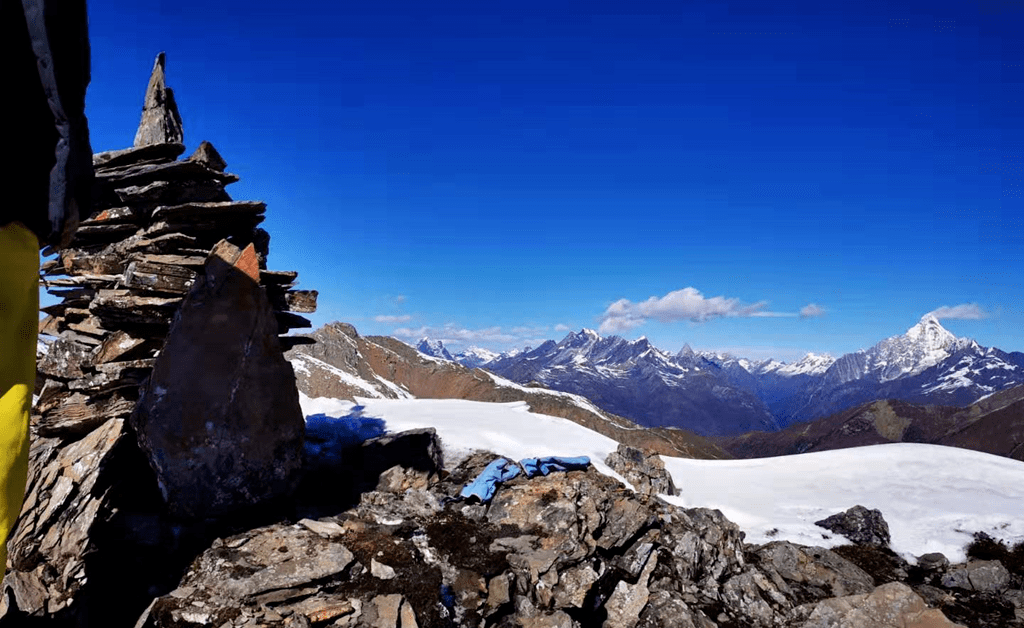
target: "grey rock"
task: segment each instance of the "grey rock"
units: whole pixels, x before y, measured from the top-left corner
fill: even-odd
[[[1011,578],[1009,571],[997,559],[988,561],[970,561],[967,565],[966,571],[972,588],[977,591],[995,592],[1004,590],[1009,586]]]
[[[98,153],[93,155],[93,164],[95,169],[100,170],[107,168],[138,164],[139,162],[159,160],[174,160],[186,150],[183,144],[171,142],[172,143],[156,143],[124,149]]]
[[[829,599],[816,604],[806,621],[800,624],[800,628],[906,628],[911,626],[921,628],[952,628],[959,625],[949,621],[940,610],[928,608],[922,599],[907,585],[896,581],[878,587],[870,593]]]
[[[231,200],[222,182],[215,180],[186,180],[168,181],[158,180],[142,185],[120,185],[114,192],[118,201],[130,205],[143,214],[160,205],[175,205],[188,202],[225,202]]]
[[[955,601],[955,597],[947,590],[926,584],[921,584],[914,587],[915,592],[931,607],[936,607],[940,608]]]
[[[245,608],[251,611],[265,604],[285,608],[316,593],[320,584],[339,577],[353,563],[354,557],[342,544],[317,534],[304,526],[279,524],[257,529],[217,542],[194,562],[177,589],[156,601],[163,617],[201,607],[213,618],[223,615],[229,609]],[[338,616],[352,611],[352,604],[322,595],[314,604],[301,609],[312,617],[317,611],[322,616],[328,613],[328,607]],[[157,620],[153,625],[164,625]]]
[[[378,595],[373,601],[373,609],[375,617],[366,624],[374,628],[397,628],[400,615],[400,611],[403,600],[400,594]]]
[[[639,618],[640,613],[647,604],[650,593],[647,585],[651,575],[657,564],[657,555],[651,553],[635,584],[632,584],[625,580],[620,580],[606,602],[607,620],[602,624],[603,628],[634,628]]]
[[[792,604],[765,575],[754,569],[749,569],[744,572],[729,579],[722,587],[722,597],[733,616],[741,617],[743,624],[754,627],[765,627],[781,625],[784,614],[792,608]]]
[[[651,594],[647,604],[640,616],[635,628],[715,628],[715,624],[702,613],[691,609],[687,605],[678,594],[666,591],[660,591]]]
[[[838,513],[814,524],[847,538],[857,544],[873,545],[887,547],[890,541],[890,536],[888,526],[878,509],[867,509],[859,504],[842,513]]]
[[[403,600],[399,615],[400,627],[403,628],[418,628],[418,623],[416,617],[415,611],[412,606],[407,600]]]
[[[222,172],[226,169],[227,163],[210,142],[204,140],[189,158],[190,160],[199,161],[214,170]]]
[[[660,456],[652,452],[647,452],[623,444],[619,444],[616,451],[608,455],[605,461],[612,469],[619,473],[629,481],[639,493],[649,496],[661,494],[670,495],[679,495],[677,489]]]
[[[818,547],[802,547],[789,542],[779,541],[764,545],[755,551],[761,562],[762,567],[769,567],[788,583],[823,589],[832,597],[838,597],[871,592],[875,586],[871,576],[855,565],[830,550]]]
[[[688,593],[695,593],[708,599],[717,599],[720,583],[730,576],[740,573],[745,566],[744,557],[743,534],[736,525],[724,517],[720,511],[700,508],[683,510],[673,508],[663,515],[660,522],[662,530],[660,545],[671,554],[671,560],[663,561],[665,569],[659,569],[657,576],[676,590],[682,583],[693,583],[686,588]]]
[[[970,590],[973,588],[971,584],[967,569],[963,567],[953,569],[949,570],[942,576],[941,581],[942,586],[946,588],[954,588],[966,590]]]
[[[139,147],[156,144],[183,144],[183,132],[181,120],[172,90],[165,85],[165,55],[161,52],[156,58],[147,89],[140,124],[135,137],[134,146]]]
[[[169,163],[142,164],[112,169],[95,173],[100,194],[116,194],[115,190],[120,190],[132,187],[144,187],[157,182],[173,183],[183,186],[196,181],[214,181],[224,184],[238,182],[238,177],[233,174],[218,172],[197,161],[174,161]]]
[[[944,569],[949,566],[950,563],[947,557],[941,553],[928,553],[917,558],[917,565],[921,568],[927,571],[938,571]]]
[[[560,573],[558,583],[553,590],[553,599],[556,605],[563,608],[582,608],[586,597],[592,586],[600,578],[598,573],[589,562],[564,570]]]
[[[243,251],[223,241],[212,250],[204,271],[181,306],[154,367],[150,382],[132,417],[133,426],[157,476],[164,497],[172,511],[181,516],[196,518],[216,517],[287,494],[294,489],[302,459],[304,423],[292,370],[281,352],[272,310],[257,282],[258,270],[252,246]]]
[[[30,447],[29,478],[22,514],[9,542],[11,567],[3,581],[3,597],[5,604],[9,592],[21,611],[39,617],[52,617],[72,604],[87,586],[91,573],[87,557],[95,548],[94,534],[110,505],[110,495],[99,482],[114,462],[118,445],[126,438],[125,420],[115,419],[106,422],[82,438],[67,444],[56,438],[35,438]],[[8,609],[2,609],[1,619]]]
[[[55,378],[66,380],[82,377],[85,373],[83,369],[91,365],[92,354],[92,348],[81,344],[63,336],[51,343],[50,348],[46,355],[37,365],[37,370],[45,375]]]
[[[383,564],[374,559],[371,562],[371,574],[375,577],[384,580],[389,580],[395,578],[396,576],[395,570],[389,566]]]

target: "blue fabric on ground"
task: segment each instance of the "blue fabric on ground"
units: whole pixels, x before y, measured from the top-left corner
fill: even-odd
[[[475,497],[484,503],[488,503],[495,495],[498,484],[513,479],[522,471],[529,477],[534,477],[538,475],[547,475],[553,471],[561,471],[584,470],[589,466],[590,460],[587,456],[571,457],[550,456],[538,458],[525,458],[517,464],[505,458],[498,458],[494,460],[471,482],[461,489],[460,496],[463,500]]]
[[[518,475],[521,471],[518,465],[505,458],[497,458],[490,463],[473,481],[465,486],[460,493],[461,498],[466,499],[476,497],[483,502],[489,502],[493,497],[499,483],[512,479]]]
[[[590,462],[588,456],[571,457],[549,456],[538,458],[526,458],[520,461],[520,463],[527,477],[531,478],[541,474],[545,476],[554,471],[561,471],[584,470],[589,466]]]

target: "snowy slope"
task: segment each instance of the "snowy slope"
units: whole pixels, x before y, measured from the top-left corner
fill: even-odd
[[[665,457],[666,466],[683,495],[665,498],[681,506],[718,508],[746,532],[748,542],[779,540],[829,547],[847,542],[812,523],[857,504],[880,509],[890,526],[893,550],[910,560],[926,552],[941,551],[954,561],[965,560],[964,549],[974,531],[983,531],[1011,543],[1024,540],[1024,463],[956,448],[903,443],[765,459],[734,461],[706,461]],[[359,407],[351,402],[300,397],[304,413],[343,417],[357,411],[360,416],[384,419],[389,432],[432,426],[440,435],[449,466],[473,450],[485,450],[515,459],[544,455],[588,455],[600,471],[617,477],[602,461],[618,445],[612,440],[569,421],[530,412],[526,403],[492,404],[459,400],[404,400],[358,399]]]

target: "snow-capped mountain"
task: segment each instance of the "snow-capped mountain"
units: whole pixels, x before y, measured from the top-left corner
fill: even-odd
[[[472,346],[461,352],[458,352],[453,355],[454,360],[469,368],[477,368],[490,362],[499,357],[499,354],[480,347]]]
[[[757,363],[752,363],[747,370],[755,375],[765,375],[770,373],[781,376],[790,377],[801,375],[822,375],[836,360],[832,355],[808,353],[797,362],[790,364],[772,359]]]
[[[773,413],[784,424],[819,418],[875,399],[896,399],[918,403],[945,405],[967,405],[987,394],[1024,383],[1024,353],[1008,353],[992,348],[984,348],[971,339],[957,337],[943,327],[933,315],[926,315],[905,333],[882,340],[871,348],[842,356],[823,373],[797,394],[773,405]]]
[[[885,339],[869,349],[842,356],[829,369],[825,378],[831,383],[839,384],[856,380],[869,379],[882,383],[905,377],[916,375],[948,358],[952,354],[964,349],[978,348],[977,342],[967,339],[959,339],[943,327],[935,317],[929,314],[925,316],[904,334]]]
[[[447,350],[441,340],[433,340],[424,336],[415,347],[422,354],[427,356],[450,361],[456,360]]]
[[[933,315],[926,315],[905,333],[882,340],[873,347],[839,357],[810,353],[791,365],[775,360],[751,360],[720,353],[696,352],[687,345],[674,355],[653,347],[645,337],[631,342],[615,336],[605,338],[590,329],[568,334],[561,342],[547,341],[536,349],[514,356],[502,355],[483,365],[487,369],[520,383],[535,381],[550,388],[585,395],[600,406],[648,426],[679,426],[704,434],[736,433],[744,429],[770,429],[825,416],[875,399],[897,399],[924,404],[967,405],[988,394],[1024,383],[1024,354],[982,347],[972,340],[954,336]]]
[[[703,356],[684,351],[674,356],[655,347],[644,337],[630,342],[617,336],[603,337],[593,330],[584,329],[577,333],[569,333],[561,342],[547,341],[535,349],[515,356],[500,357],[485,366],[489,370],[519,383],[536,382],[552,389],[575,393],[587,397],[600,407],[629,418],[644,426],[682,427],[703,434],[724,434],[755,429],[778,429],[764,404],[752,393],[733,384],[721,372],[721,368]]]

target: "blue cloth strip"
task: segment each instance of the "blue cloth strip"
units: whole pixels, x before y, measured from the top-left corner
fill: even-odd
[[[461,499],[469,499],[475,497],[484,503],[488,503],[494,496],[499,484],[515,478],[521,471],[531,478],[541,474],[545,476],[554,471],[584,470],[589,466],[590,460],[587,456],[571,457],[549,456],[540,458],[525,458],[517,464],[505,458],[498,458],[494,460],[471,482],[462,488],[460,495]]]
[[[571,457],[549,456],[540,458],[526,458],[520,461],[520,463],[527,477],[531,478],[540,475],[546,476],[553,471],[560,471],[585,470],[591,462],[587,456]]]
[[[474,497],[485,503],[492,499],[499,483],[512,479],[520,473],[520,467],[506,458],[497,458],[490,463],[473,481],[465,486],[460,493],[460,497],[467,499]]]

